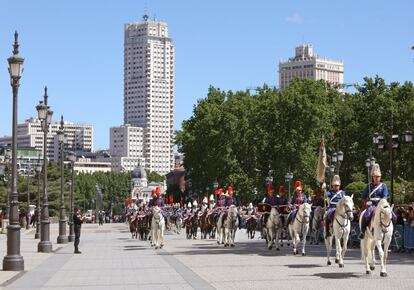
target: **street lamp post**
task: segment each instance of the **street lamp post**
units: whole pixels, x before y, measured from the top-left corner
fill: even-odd
[[[21,230],[19,222],[18,211],[19,205],[17,187],[17,155],[16,157],[17,149],[17,123],[18,89],[20,85],[20,79],[22,75],[24,59],[19,54],[18,34],[16,30],[14,37],[15,37],[13,55],[8,58],[10,79],[13,92],[13,107],[12,130],[12,177],[10,197],[9,224],[7,227],[7,254],[3,260],[3,270],[8,271],[20,271],[24,270],[24,262],[23,258],[20,254],[20,238]]]
[[[66,235],[66,219],[65,214],[64,191],[64,161],[63,163],[64,155],[64,147],[65,139],[64,126],[63,115],[61,116],[60,127],[58,133],[58,138],[60,149],[60,174],[61,172],[60,187],[61,192],[60,201],[60,208],[59,231],[59,235],[57,238],[57,243],[60,244],[64,244],[68,243],[68,238]]]
[[[36,231],[35,235],[35,239],[39,239],[40,237],[40,209],[41,205],[40,200],[41,198],[40,191],[41,175],[42,167],[40,164],[40,158],[39,156],[39,161],[37,167],[36,166],[36,171],[38,178],[38,203],[36,211],[37,211]]]
[[[399,139],[399,135],[393,133],[394,128],[393,127],[393,117],[391,114],[391,121],[390,132],[389,136],[392,138],[386,143],[384,136],[379,133],[378,132],[374,133],[373,140],[373,144],[377,145],[378,149],[382,149],[384,150],[388,149],[390,154],[390,177],[391,193],[391,197],[390,201],[392,205],[394,202],[394,150],[399,148],[400,144]],[[412,143],[412,131],[405,131],[403,134],[403,141],[406,143]]]
[[[67,156],[67,157],[71,164],[71,173],[70,192],[70,202],[69,209],[70,213],[69,220],[69,232],[68,241],[73,243],[74,239],[74,235],[73,212],[73,203],[74,183],[74,164],[76,160],[76,156],[74,152],[69,152]]]
[[[26,222],[26,230],[28,230],[30,225],[30,180],[31,166],[29,161],[28,169],[26,174],[27,182],[27,208],[26,217],[27,215]]]
[[[290,191],[291,187],[291,182],[293,179],[293,174],[292,172],[288,172],[287,174],[286,172],[285,178],[285,182],[289,183],[288,184],[288,199],[290,199],[291,191],[290,193],[291,189]]]
[[[372,157],[365,160],[365,165],[367,168],[367,179],[368,183],[369,195],[371,192],[371,177],[370,172],[372,167],[375,163],[376,161],[374,157]]]
[[[44,92],[44,101],[39,103],[36,107],[38,114],[39,119],[41,122],[44,135],[43,146],[43,198],[41,216],[41,232],[40,241],[38,244],[38,252],[48,253],[52,251],[52,244],[50,241],[50,224],[48,202],[48,196],[47,167],[48,163],[47,158],[47,136],[49,127],[51,123],[53,113],[47,104],[48,97],[47,92],[47,87],[45,87]]]

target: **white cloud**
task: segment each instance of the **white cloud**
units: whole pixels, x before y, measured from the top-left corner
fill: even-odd
[[[296,24],[302,24],[304,20],[302,16],[298,13],[296,12],[292,15],[287,17],[286,20],[288,22]]]

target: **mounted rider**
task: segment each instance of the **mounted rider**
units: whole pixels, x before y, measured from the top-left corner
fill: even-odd
[[[161,196],[161,188],[159,187],[155,187],[157,188],[153,189],[152,194],[151,194],[153,198],[152,199],[150,203],[150,206],[157,206],[161,208],[163,208],[165,204],[164,201],[164,200]]]
[[[290,202],[290,206],[292,210],[288,217],[288,223],[292,222],[296,216],[297,212],[298,209],[301,204],[308,203],[308,199],[304,192],[302,190],[302,185],[301,181],[296,181],[295,184],[295,193],[294,193]]]
[[[340,176],[336,174],[333,178],[331,191],[326,192],[325,195],[328,200],[328,209],[326,214],[325,223],[326,233],[326,237],[329,237],[331,235],[330,230],[330,225],[333,219],[333,218],[337,205],[341,199],[345,196],[345,192],[344,191],[340,189],[341,183]]]
[[[228,187],[227,191],[225,195],[226,197],[225,201],[225,205],[226,207],[230,207],[232,205],[236,205],[237,207],[237,201],[233,196],[233,191],[232,186],[228,186]]]
[[[267,192],[268,192],[266,196],[263,200],[262,203],[267,204],[271,206],[276,206],[278,201],[277,197],[275,196],[274,195],[274,187],[272,183],[270,183],[269,185],[268,183]],[[262,220],[262,226],[265,226],[267,222],[270,212],[264,212],[262,215],[261,222]]]
[[[376,207],[381,199],[387,199],[388,195],[388,192],[386,184],[381,182],[381,172],[380,167],[378,163],[377,163],[372,166],[371,174],[373,181],[372,183],[368,184],[362,194],[362,198],[366,207],[366,210],[361,221],[361,232],[359,236],[360,239],[363,239],[367,227],[371,220],[374,211],[375,211]],[[396,220],[396,216],[393,211],[392,216],[392,220],[394,224]]]
[[[205,196],[202,201],[201,208],[202,211],[206,210],[208,207],[208,200],[206,196]]]
[[[285,187],[282,185],[279,187],[278,194],[276,197],[276,204],[278,207],[278,211],[280,215],[281,221],[284,227],[286,222],[285,217],[288,213],[288,200],[285,196]]]
[[[208,208],[210,210],[212,210],[215,206],[215,200],[213,194],[211,194],[209,199]]]

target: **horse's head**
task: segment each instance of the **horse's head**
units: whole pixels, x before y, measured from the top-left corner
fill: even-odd
[[[275,218],[277,217],[279,213],[278,211],[278,207],[276,206],[272,206],[270,213],[270,216],[274,216],[272,217]]]
[[[160,208],[158,206],[154,206],[156,207],[153,207],[153,218],[157,225],[158,224],[159,224],[161,220],[161,216],[162,217]]]
[[[302,217],[304,223],[309,224],[310,220],[311,206],[309,203],[305,203],[301,205],[300,204],[299,211]]]
[[[342,205],[345,214],[347,218],[348,219],[352,221],[354,219],[353,212],[354,204],[353,199],[353,195],[349,196],[344,196],[340,201],[338,205],[338,207],[341,207]]]
[[[390,206],[390,204],[385,199],[381,199],[377,206],[378,211],[379,209],[380,215],[381,223],[385,223],[389,224],[391,222],[392,218],[392,214],[394,205]]]

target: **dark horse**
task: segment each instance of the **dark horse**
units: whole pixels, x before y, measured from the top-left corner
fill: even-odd
[[[212,238],[212,230],[213,228],[211,224],[209,223],[208,218],[208,210],[204,210],[201,215],[200,218],[200,225],[201,235],[201,239],[205,239],[207,238],[207,234],[209,234],[209,238]]]
[[[247,218],[246,222],[246,226],[248,238],[253,239],[254,239],[255,234],[257,227],[257,221],[255,217],[254,216],[250,216],[252,217]]]

